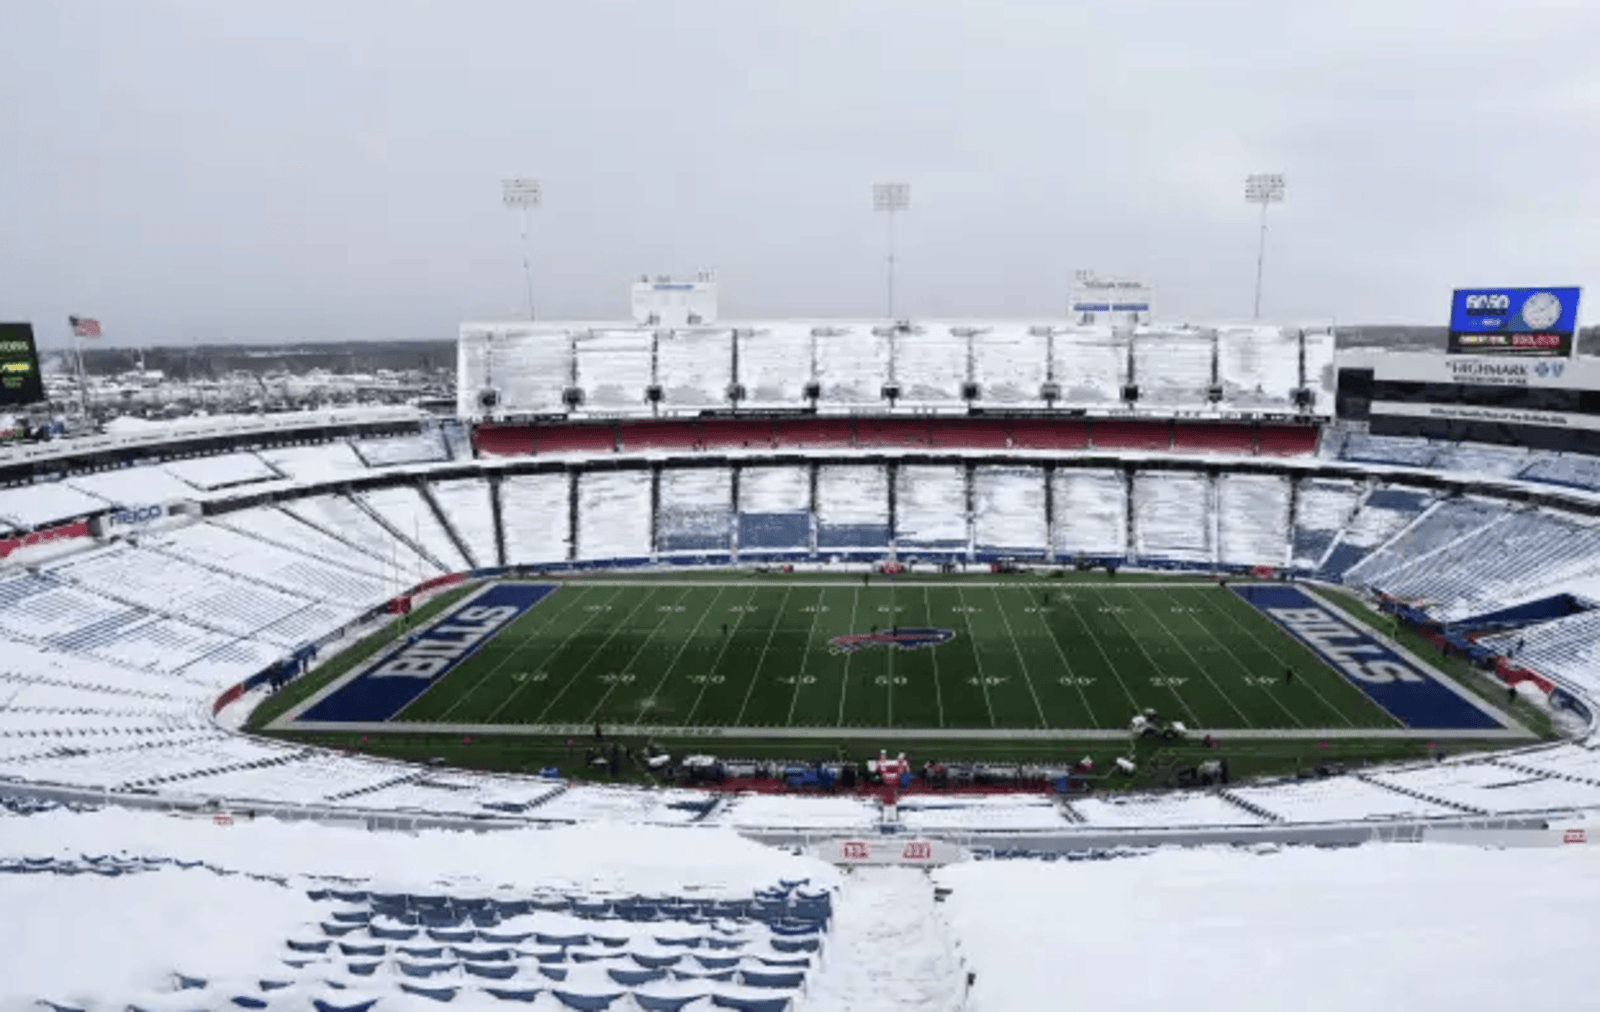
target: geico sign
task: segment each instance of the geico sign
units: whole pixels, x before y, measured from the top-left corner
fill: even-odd
[[[1425,677],[1395,658],[1386,650],[1321,609],[1311,608],[1269,608],[1272,617],[1281,622],[1293,633],[1322,654],[1351,677],[1371,684],[1385,684],[1398,681],[1418,683],[1428,681]],[[1364,660],[1362,655],[1379,655],[1378,659]]]
[[[499,627],[518,614],[519,608],[508,606],[466,608],[445,622],[426,631],[414,642],[370,673],[369,677],[395,677],[429,679],[446,669],[490,635]]]
[[[122,525],[131,525],[149,522],[164,515],[164,509],[158,505],[137,507],[116,507],[109,514],[109,519],[113,524]]]

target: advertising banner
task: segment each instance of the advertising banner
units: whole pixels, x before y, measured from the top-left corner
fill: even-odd
[[[1448,354],[1511,355],[1521,357],[1570,357],[1574,349],[1574,338],[1577,328],[1580,287],[1484,288],[1458,289],[1453,293],[1449,331]]]
[[[0,407],[26,405],[44,400],[44,392],[34,339],[33,329],[31,323],[0,323]]]
[[[14,536],[0,540],[0,560],[4,560],[19,551],[45,545],[50,545],[74,539],[88,537],[90,533],[88,521],[81,521],[74,523]]]

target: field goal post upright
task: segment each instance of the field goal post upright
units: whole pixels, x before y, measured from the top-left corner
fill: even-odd
[[[502,180],[502,198],[505,206],[519,211],[520,215],[523,270],[525,281],[528,317],[530,321],[535,320],[535,310],[529,241],[529,223],[530,211],[539,207],[542,201],[542,187],[539,180],[526,177],[514,177]]]
[[[1267,231],[1267,211],[1270,204],[1283,202],[1286,194],[1285,176],[1280,173],[1260,173],[1247,176],[1245,182],[1245,198],[1248,203],[1259,204],[1261,208],[1254,304],[1252,320],[1259,321],[1264,267],[1264,254]]]

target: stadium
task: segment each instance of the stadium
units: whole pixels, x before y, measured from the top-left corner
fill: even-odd
[[[1482,839],[1582,842],[1600,791],[1593,722],[1600,476],[1583,431],[1592,361],[1482,357],[1463,375],[1459,355],[1343,349],[1329,327],[1164,325],[1088,312],[1066,321],[780,321],[722,324],[681,296],[684,285],[644,282],[631,322],[463,324],[456,410],[446,418],[407,408],[237,417],[0,448],[0,677],[5,699],[0,801],[49,843],[4,865],[17,874],[133,877],[170,864],[249,878],[215,888],[248,892],[269,880],[302,882],[316,911],[274,911],[245,953],[193,951],[160,1001],[328,1009],[526,1002],[540,1008],[836,1008],[871,930],[914,934],[920,1008],[968,1008],[984,943],[952,951],[939,907],[970,869],[1149,854],[1155,848]],[[490,885],[515,862],[493,840],[549,839],[545,861],[613,870],[508,893]],[[187,816],[194,832],[259,830],[249,851],[195,835],[140,853],[137,818]],[[427,854],[440,878],[402,874],[411,835],[435,830],[463,841]],[[883,864],[888,876],[841,887],[838,868]],[[349,831],[401,840],[349,848],[314,834]],[[1521,386],[1471,382],[1492,361]],[[62,992],[35,996],[58,1010],[93,1005]]]

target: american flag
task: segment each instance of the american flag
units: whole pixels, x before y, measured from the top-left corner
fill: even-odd
[[[69,321],[74,336],[81,338],[96,338],[102,336],[100,323],[97,319],[75,316],[69,316]]]

